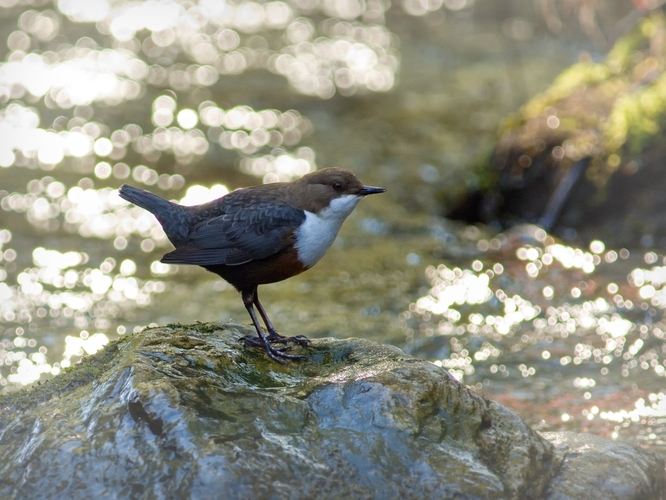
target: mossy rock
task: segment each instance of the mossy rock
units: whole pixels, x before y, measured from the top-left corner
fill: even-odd
[[[498,221],[506,226],[522,222],[536,223],[563,236],[582,234],[582,240],[603,239],[609,246],[666,245],[666,219],[662,216],[666,207],[663,195],[665,189],[666,139],[666,17],[662,11],[643,19],[632,31],[619,39],[603,61],[582,61],[565,70],[545,92],[534,97],[517,112],[506,118],[499,132],[499,138],[486,172],[494,181],[488,183],[487,191],[472,193],[450,216],[471,221]]]
[[[319,339],[307,347],[293,347],[293,352],[303,354],[308,360],[281,365],[269,359],[261,349],[243,347],[242,337],[253,331],[238,324],[196,324],[152,328],[122,338],[49,382],[0,398],[0,498],[41,498],[468,498],[491,499],[544,498],[566,455],[524,424],[513,412],[459,384],[444,369],[405,354],[396,348],[359,339]]]

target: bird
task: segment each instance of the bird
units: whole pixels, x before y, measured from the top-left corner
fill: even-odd
[[[258,297],[258,286],[282,281],[297,275],[313,267],[325,254],[334,241],[342,224],[365,196],[386,192],[386,188],[363,185],[353,172],[340,168],[325,168],[305,175],[290,182],[278,182],[237,189],[215,200],[195,206],[185,206],[164,199],[150,192],[125,184],[119,190],[120,197],[152,213],[161,225],[175,249],[161,257],[161,263],[198,265],[224,279],[238,291],[258,336],[244,337],[245,346],[261,347],[272,360],[283,364],[290,360],[302,360],[306,357],[288,353],[289,347],[273,347],[274,343],[295,343],[306,346],[311,342],[304,336],[284,337],[276,331]],[[264,322],[268,335],[264,335],[256,311]]]

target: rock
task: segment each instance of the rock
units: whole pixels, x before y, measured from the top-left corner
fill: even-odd
[[[549,500],[576,500],[590,498],[602,498],[606,500],[636,499],[655,500],[663,498],[666,487],[664,480],[664,461],[652,453],[627,443],[611,441],[591,434],[561,433],[544,433],[543,436],[556,446],[559,451],[564,453],[564,461],[560,472],[550,485],[545,498]]]
[[[508,226],[524,222],[535,223],[558,236],[570,239],[576,236],[583,240],[601,239],[611,247],[666,244],[666,220],[663,216],[665,206],[663,196],[666,184],[663,168],[666,157],[666,42],[666,13],[657,10],[619,39],[603,61],[581,61],[561,73],[547,90],[533,98],[518,111],[505,119],[497,143],[485,168],[480,169],[484,190],[469,193],[447,216],[471,222],[483,222]]]
[[[244,348],[239,339],[253,330],[236,324],[195,324],[155,328],[124,337],[47,383],[0,398],[0,498],[220,498],[475,498],[486,499],[541,498],[550,486],[550,498],[564,488],[557,473],[573,460],[535,432],[510,410],[477,394],[451,378],[444,369],[409,356],[398,349],[358,339],[320,339],[307,348],[293,347],[307,356],[309,361],[280,365],[268,359],[261,350]],[[638,450],[631,458],[639,470],[656,477],[653,457],[643,460]]]
[[[188,327],[175,326],[148,330],[122,339],[68,373],[36,389],[5,398],[0,411],[2,422],[1,455],[1,497],[42,498],[46,490],[61,498],[122,497],[216,497],[220,491],[233,498],[283,497],[439,497],[514,498],[539,495],[555,470],[553,447],[533,432],[512,412],[475,394],[450,378],[445,370],[405,355],[400,350],[361,340],[317,340],[305,351],[310,361],[283,366],[271,361],[261,351],[242,348],[239,339],[252,331],[237,325],[199,325]]]

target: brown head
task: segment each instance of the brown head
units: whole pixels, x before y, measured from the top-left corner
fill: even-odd
[[[345,205],[342,200],[348,200],[353,205],[345,217],[351,212],[360,199],[368,195],[386,192],[385,188],[369,186],[364,186],[353,172],[340,168],[326,168],[306,175],[291,183],[292,199],[295,205],[310,212],[317,213],[328,208],[333,200],[340,199],[341,203],[335,205]]]

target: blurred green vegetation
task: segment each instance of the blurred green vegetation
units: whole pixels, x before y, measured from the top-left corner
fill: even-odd
[[[602,63],[593,61],[587,56],[561,73],[547,90],[533,98],[516,113],[509,116],[500,128],[500,136],[511,136],[512,148],[520,147],[540,153],[544,148],[535,144],[543,140],[547,144],[562,143],[564,151],[561,164],[565,167],[582,158],[589,157],[591,162],[586,174],[589,180],[599,187],[603,186],[618,169],[637,159],[646,149],[660,142],[666,126],[666,24],[663,12],[658,12],[644,19],[628,33],[619,39]]]

